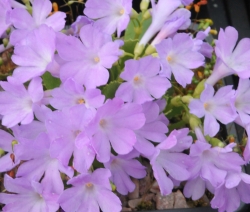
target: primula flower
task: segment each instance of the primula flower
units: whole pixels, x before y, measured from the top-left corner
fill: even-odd
[[[130,20],[130,15],[132,8],[132,0],[103,0],[101,4],[100,5],[100,1],[96,0],[88,0],[85,5],[84,14],[88,16],[89,18],[96,19],[94,23],[94,25],[98,27],[102,31],[111,35],[112,34],[117,30],[117,34],[119,38],[120,36],[122,31],[125,30]]]
[[[178,31],[179,30],[184,30],[188,28],[191,23],[190,16],[191,18],[191,13],[189,10],[182,8],[180,9],[178,9],[175,11],[168,17],[160,31],[156,36],[152,42],[151,45],[154,46],[157,44],[158,44],[164,39],[172,35]]]
[[[3,114],[2,124],[8,127],[12,127],[21,122],[21,124],[28,124],[32,122],[34,118],[33,112],[33,108],[36,104],[40,104],[41,99],[43,98],[43,94],[42,81],[40,77],[33,78],[29,85],[27,91],[23,84],[21,84],[17,79],[8,77],[8,82],[0,82],[0,84],[5,91],[0,92],[0,114]]]
[[[166,134],[168,131],[167,124],[168,126],[168,119],[166,124],[166,120],[162,120],[162,118],[160,114],[160,109],[159,105],[155,102],[150,101],[143,104],[142,105],[143,112],[145,115],[146,120],[144,125],[140,129],[135,131],[136,135],[137,141],[134,146],[135,149],[142,154],[147,157],[151,156],[154,153],[155,149],[154,145],[151,141],[159,143],[166,139]]]
[[[19,153],[23,152],[19,159],[28,160],[21,165],[18,169],[16,176],[31,180],[40,181],[40,179],[43,184],[43,190],[48,191],[54,193],[61,194],[64,189],[63,183],[61,177],[60,172],[66,173],[71,178],[73,175],[73,169],[67,166],[68,165],[64,166],[61,161],[56,158],[52,157],[50,153],[51,153],[50,148],[51,141],[46,133],[40,133],[36,139],[30,142],[22,142],[22,139],[20,139],[20,144],[17,145]]]
[[[6,22],[7,13],[11,11],[11,7],[10,2],[9,0],[2,0],[0,3],[0,12],[1,10],[0,17],[0,39],[1,37],[10,26],[11,24]]]
[[[151,0],[152,8],[151,12],[152,18],[152,22],[151,24],[143,36],[139,43],[139,46],[143,45],[144,47],[148,42],[157,32],[161,30],[171,13],[181,5],[181,0],[159,0],[157,4],[155,4],[155,0]],[[189,1],[192,2],[192,0]]]
[[[134,131],[140,129],[144,125],[145,121],[145,117],[142,112],[142,108],[139,104],[129,103],[125,104],[121,99],[115,98],[114,99],[107,101],[104,105],[97,109],[96,115],[86,130],[93,136],[91,140],[92,145],[95,150],[97,155],[97,159],[101,162],[108,162],[110,159],[110,155],[111,149],[110,142],[113,149],[119,154],[123,155],[128,153],[133,150],[133,146],[135,145],[136,141],[136,136]]]
[[[237,88],[235,96],[236,96],[235,101],[235,108],[239,115],[239,117],[243,125],[246,125],[250,123],[250,115],[249,117],[250,111],[250,83],[249,79],[239,79],[238,88]]]
[[[181,181],[187,180],[191,176],[187,169],[190,165],[191,162],[188,155],[181,153],[184,149],[191,145],[192,141],[192,137],[187,135],[189,129],[182,129],[180,130],[175,130],[171,132],[167,139],[162,142],[156,146],[155,152],[150,158],[150,163],[154,172],[155,179],[156,179],[159,185],[160,189],[162,195],[167,195],[171,193],[174,186],[172,181],[165,172],[166,171],[174,180]]]
[[[171,73],[173,73],[175,79],[178,83],[184,87],[188,84],[190,84],[194,73],[191,69],[198,68],[204,64],[204,56],[198,52],[193,51],[193,42],[189,35],[184,33],[177,33],[174,37],[163,40],[160,44],[156,45],[156,49],[159,55],[160,61],[162,68],[162,75],[167,77],[167,78],[171,79]]]
[[[88,108],[94,109],[99,107],[103,105],[105,98],[106,97],[100,93],[102,92],[98,89],[84,89],[84,87],[76,82],[75,81],[74,79],[68,79],[58,88],[52,89],[51,94],[53,98],[50,99],[50,103],[54,108],[58,109],[62,109],[66,107],[71,107],[76,105],[83,104]]]
[[[13,9],[9,15],[9,20],[8,20],[16,29],[11,33],[10,40],[11,44],[14,45],[19,42],[23,40],[29,33],[40,26],[44,24],[51,28],[55,31],[57,32],[63,29],[65,24],[65,20],[66,14],[62,12],[59,12],[59,11],[48,17],[52,9],[52,3],[48,0],[34,0],[32,3],[32,17],[30,14],[26,9],[27,8],[17,8]],[[45,42],[43,41],[39,41],[43,44],[45,44]],[[47,40],[50,37],[48,36]]]
[[[121,78],[127,81],[121,84],[117,90],[115,96],[122,99],[126,102],[132,102],[140,104],[144,103],[144,102],[153,100],[153,97],[157,99],[162,97],[165,93],[167,89],[171,87],[169,80],[160,76],[159,77],[160,65],[157,59],[151,56],[147,56],[138,60],[134,60],[132,59],[125,62],[125,69],[120,75]]]
[[[218,58],[212,74],[207,80],[206,83],[213,85],[222,78],[233,74],[237,74],[241,78],[245,79],[250,77],[250,73],[249,71],[250,67],[250,63],[249,59],[250,55],[250,38],[245,38],[240,41],[236,47],[236,43],[238,38],[238,33],[236,29],[230,26],[225,29],[225,31],[221,28],[218,36],[218,40],[216,42],[215,52]]]
[[[121,41],[112,41],[112,37],[107,34],[102,32],[95,27],[90,24],[82,27],[80,33],[81,42],[78,38],[62,35],[58,35],[57,44],[57,49],[59,54],[61,58],[68,62],[63,65],[60,70],[60,77],[63,82],[69,78],[75,78],[73,79],[87,88],[94,88],[98,86],[108,83],[109,73],[107,69],[112,67],[113,63],[117,61],[122,52],[119,48],[123,42]]]
[[[95,111],[87,109],[84,105],[78,105],[70,108],[66,108],[61,111],[56,111],[51,114],[47,119],[45,124],[49,135],[52,141],[50,148],[50,153],[52,157],[57,158],[61,161],[64,166],[68,165],[70,159],[73,153],[74,156],[73,165],[76,170],[82,173],[86,172],[90,167],[95,157],[95,152],[93,148],[90,143],[90,139],[87,135],[86,128],[95,115]]]
[[[227,124],[234,121],[237,116],[234,106],[234,101],[235,95],[234,97],[235,92],[232,88],[232,86],[225,86],[221,88],[217,91],[214,96],[214,90],[213,86],[206,84],[205,88],[201,94],[200,99],[192,99],[189,105],[190,112],[200,118],[205,116],[204,123],[204,134],[212,137],[216,135],[220,128],[219,124],[216,119],[224,124]]]
[[[67,183],[73,185],[71,188],[66,189],[60,197],[58,201],[60,205],[65,212],[80,212],[84,211],[89,212],[100,212],[99,206],[103,212],[120,212],[122,208],[121,203],[119,199],[111,190],[111,186],[109,180],[111,174],[109,170],[100,168],[91,173],[82,174],[69,180]]]
[[[194,188],[196,184],[200,181],[200,189],[198,193],[203,196],[202,191],[204,192],[205,183],[201,184],[202,183],[199,178],[196,177],[199,177],[205,181],[209,181],[214,188],[221,186],[225,182],[225,178],[229,170],[230,171],[241,172],[241,166],[245,163],[238,153],[232,152],[232,148],[236,144],[231,144],[223,148],[217,147],[211,148],[210,144],[197,140],[190,148],[190,157],[192,162],[192,166],[190,166],[188,170],[191,174],[189,180],[197,179],[191,183],[192,185],[188,184],[189,188],[193,187]],[[186,192],[190,193],[187,190]]]
[[[59,206],[57,202],[59,195],[57,194],[44,191],[44,184],[34,181],[30,181],[26,179],[22,178],[17,178],[13,179],[6,174],[5,173],[4,181],[4,185],[6,190],[12,193],[17,193],[15,194],[0,193],[0,202],[4,204],[3,211],[7,211],[12,212],[17,211],[21,212],[34,211],[38,212],[39,211],[54,212],[58,210]]]
[[[12,61],[16,64],[20,66],[15,69],[13,75],[14,78],[18,79],[19,82],[26,82],[31,79],[35,77],[40,76],[47,70],[49,71],[53,67],[53,63],[52,63],[54,55],[55,49],[55,34],[53,30],[45,25],[44,25],[30,33],[26,39],[24,44],[18,45],[15,46],[14,54],[12,57]]]
[[[85,16],[78,16],[76,20],[71,26],[71,30],[73,31],[73,35],[75,36],[79,36],[80,35],[80,31],[83,26],[94,23],[94,22]]]
[[[250,176],[244,173],[238,172],[229,172],[225,180],[225,184],[215,190],[214,196],[211,202],[212,209],[213,208],[219,208],[218,212],[223,212],[225,211],[230,212],[237,211],[240,205],[241,201],[245,203],[250,203]]]
[[[105,168],[109,169],[110,170],[112,175],[110,179],[115,185],[119,193],[125,195],[129,193],[127,192],[131,192],[135,190],[135,185],[130,178],[130,176],[137,179],[144,178],[147,174],[145,170],[146,167],[142,166],[140,162],[134,158],[137,156],[139,156],[139,154],[135,155],[134,151],[133,151],[126,155],[119,155],[117,156],[111,155],[110,161],[104,164]]]

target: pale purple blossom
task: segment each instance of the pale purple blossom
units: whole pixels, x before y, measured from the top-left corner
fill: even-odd
[[[22,212],[33,211],[39,211],[54,212],[58,210],[59,206],[57,202],[59,195],[54,193],[48,192],[44,189],[44,184],[34,181],[30,181],[26,179],[22,178],[17,178],[13,179],[5,173],[4,181],[4,185],[6,190],[12,193],[0,193],[0,202],[4,204],[3,211],[7,211],[11,212],[18,211]]]
[[[136,103],[141,104],[147,101],[151,101],[155,98],[158,99],[162,97],[165,93],[167,89],[171,87],[169,80],[163,77],[159,76],[160,66],[159,61],[151,56],[141,58],[140,60],[134,60],[132,59],[125,62],[125,67],[124,71],[119,76],[126,81],[120,85],[116,92],[115,96],[122,99],[126,102],[132,102]]]
[[[192,137],[187,135],[189,129],[182,129],[180,130],[176,130],[172,131],[168,137],[156,147],[155,152],[150,158],[150,163],[154,172],[154,176],[157,181],[159,185],[160,189],[162,195],[167,195],[171,193],[174,185],[171,179],[167,176],[166,171],[170,177],[178,181],[183,181],[189,179],[190,175],[189,171],[187,170],[190,165],[191,161],[188,155],[181,153],[184,149],[191,145],[192,141]]]
[[[0,17],[0,39],[5,32],[11,25],[9,22],[8,24],[6,20],[7,14],[7,13],[11,11],[12,10],[11,8],[10,1],[8,0],[4,0],[0,1],[0,12],[1,10]]]
[[[171,36],[179,30],[184,30],[188,28],[191,23],[190,16],[191,18],[191,14],[189,10],[182,8],[180,9],[178,9],[175,11],[168,17],[160,31],[156,36],[152,42],[151,45],[154,46],[157,44],[158,44],[164,39]]]
[[[103,0],[101,4],[98,0],[88,0],[85,5],[84,14],[88,16],[90,18],[95,19],[94,25],[99,28],[104,32],[110,34],[110,35],[117,31],[117,34],[119,38],[120,36],[122,31],[126,29],[130,20],[130,14],[132,10],[132,0]]]
[[[131,180],[130,176],[137,179],[140,179],[145,177],[147,173],[146,172],[146,167],[142,166],[140,162],[135,158],[135,155],[133,151],[126,155],[116,155],[118,156],[111,155],[110,161],[104,164],[105,168],[109,169],[110,170],[112,175],[109,179],[115,184],[116,188],[119,193],[125,195],[129,193],[127,192],[133,192],[135,188],[135,184]],[[137,156],[139,155],[138,153]]]
[[[33,30],[27,37],[21,45],[15,45],[14,55],[12,57],[12,61],[19,66],[14,70],[13,77],[17,79],[20,83],[26,82],[30,80],[35,77],[43,75],[46,71],[53,70],[54,64],[53,66],[53,61],[55,49],[55,33],[52,29],[45,25],[43,25],[37,29]]]
[[[32,3],[32,15],[25,9],[27,8],[17,8],[13,9],[9,15],[8,21],[16,28],[11,34],[10,39],[11,44],[15,45],[16,43],[20,42],[32,31],[40,26],[44,24],[51,28],[55,31],[57,32],[63,29],[65,24],[65,20],[66,14],[62,12],[59,12],[59,11],[48,17],[52,9],[52,3],[48,0],[34,0]],[[42,42],[43,44],[46,42]]]
[[[171,80],[171,73],[173,73],[175,79],[182,87],[186,87],[187,84],[190,84],[194,73],[191,69],[198,68],[204,64],[204,56],[198,52],[193,50],[193,42],[189,35],[184,33],[177,33],[174,37],[163,40],[160,44],[156,45],[156,49],[159,55],[159,59],[162,67],[161,75],[165,76]]]
[[[21,122],[21,124],[28,124],[32,122],[34,118],[33,110],[34,104],[40,104],[41,99],[43,98],[43,94],[42,81],[40,77],[33,78],[29,85],[27,91],[23,84],[21,84],[17,79],[8,77],[8,82],[0,82],[1,86],[5,91],[0,91],[0,114],[3,115],[2,124],[8,127],[12,127]]]
[[[204,134],[212,137],[216,135],[220,128],[219,124],[216,120],[221,121],[224,125],[234,121],[237,116],[237,114],[234,106],[235,92],[232,88],[232,86],[225,86],[221,88],[214,95],[214,88],[210,85],[206,83],[205,88],[201,94],[200,99],[193,99],[189,104],[190,113],[195,115],[201,119],[205,115],[204,124]]]
[[[73,35],[75,36],[79,36],[80,35],[80,31],[82,27],[89,24],[93,24],[95,22],[85,16],[78,16],[75,22],[71,25],[71,29],[69,29],[73,31]]]
[[[58,201],[60,205],[65,212],[80,212],[84,211],[89,212],[98,212],[100,207],[103,212],[119,212],[122,210],[121,203],[119,199],[111,190],[111,186],[109,180],[111,174],[109,170],[100,168],[91,173],[87,173],[79,175],[69,180],[66,184],[71,184],[73,187],[66,189],[60,197]]]
[[[57,49],[60,57],[68,62],[61,66],[60,73],[60,78],[63,82],[70,78],[75,78],[73,79],[87,88],[94,88],[98,86],[103,85],[107,83],[109,78],[109,73],[107,69],[112,67],[113,63],[117,61],[122,52],[119,48],[123,42],[117,40],[113,42],[111,36],[107,34],[102,32],[98,29],[90,24],[82,27],[80,31],[80,35],[81,41],[76,37],[61,35],[63,34],[58,35],[57,40]]]
[[[142,107],[138,104],[132,103],[128,103],[124,104],[122,100],[118,98],[113,99],[108,101],[102,106],[97,109],[96,115],[86,130],[93,135],[91,141],[93,147],[96,152],[96,158],[101,162],[108,162],[110,159],[111,145],[115,152],[122,155],[126,154],[132,151],[137,139],[136,138],[135,130],[139,129],[144,125],[145,121],[145,117],[142,111]]]
[[[240,41],[236,47],[236,43],[238,38],[238,33],[236,29],[230,26],[228,26],[225,30],[221,29],[218,36],[218,40],[216,42],[215,52],[218,58],[212,74],[206,81],[209,84],[214,85],[216,82],[225,77],[233,74],[237,74],[241,78],[245,79],[250,77],[250,73],[249,71],[250,67],[250,63],[249,59],[250,55],[250,38],[245,38]]]
[[[76,105],[83,104],[88,108],[93,109],[97,108],[103,105],[105,98],[106,97],[100,93],[102,92],[98,89],[86,89],[81,85],[77,83],[74,79],[68,79],[58,88],[52,89],[51,94],[52,98],[50,99],[50,103],[54,108],[58,109],[62,109],[66,107],[71,107]]]

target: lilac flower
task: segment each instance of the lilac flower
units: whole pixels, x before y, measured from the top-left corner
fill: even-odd
[[[171,179],[166,175],[165,171],[174,179],[178,181],[182,181],[187,180],[190,176],[190,172],[186,169],[190,166],[190,162],[189,156],[181,152],[188,146],[187,144],[191,145],[192,141],[191,135],[187,137],[188,129],[183,129],[179,130],[172,131],[166,140],[165,140],[157,146],[155,152],[150,159],[150,163],[154,172],[155,179],[156,179],[159,185],[162,195],[167,195],[171,193],[174,185]]]
[[[46,126],[49,135],[52,141],[50,148],[50,153],[52,157],[57,158],[61,161],[64,166],[68,165],[70,159],[73,153],[74,156],[73,165],[75,169],[79,172],[83,173],[87,171],[90,167],[95,157],[95,152],[93,148],[90,143],[90,138],[87,131],[85,131],[89,123],[93,118],[96,113],[92,110],[87,109],[84,105],[78,105],[70,108],[66,108],[61,111],[56,111],[51,114],[46,121]]]
[[[68,62],[61,67],[60,73],[60,77],[63,82],[69,78],[74,78],[74,80],[81,84],[84,84],[86,88],[94,88],[98,86],[103,85],[107,83],[109,77],[109,73],[107,69],[112,67],[113,63],[117,61],[122,52],[119,48],[121,43],[120,41],[112,41],[112,37],[100,31],[96,28],[91,25],[86,25],[81,28],[80,34],[81,42],[78,38],[60,35],[57,40],[57,49],[60,57]]]
[[[239,115],[240,121],[241,119],[242,124],[246,125],[246,124],[250,123],[250,116],[249,118],[250,110],[250,90],[249,92],[250,87],[250,83],[249,79],[240,79],[238,85],[238,87],[236,91],[235,106],[236,109]]]
[[[16,46],[14,52],[12,59],[14,63],[20,66],[14,70],[13,77],[19,80],[19,82],[25,82],[35,77],[40,76],[47,70],[53,69],[53,58],[55,50],[55,34],[53,30],[45,25],[42,26],[30,33],[25,40],[25,44]]]
[[[58,201],[60,205],[65,212],[79,212],[83,211],[90,212],[98,212],[100,207],[103,212],[120,212],[122,208],[121,207],[121,203],[118,197],[113,193],[112,193],[110,184],[109,179],[111,175],[110,171],[106,169],[97,169],[92,173],[88,173],[79,175],[69,180],[68,183],[74,185],[70,188],[66,189],[60,197]]]
[[[146,175],[145,167],[141,165],[139,161],[135,159],[135,155],[133,151],[126,155],[119,155],[117,156],[111,155],[110,161],[104,164],[105,168],[109,169],[110,170],[112,175],[110,179],[116,186],[117,190],[120,194],[125,195],[129,193],[127,192],[131,192],[135,190],[135,185],[130,178],[130,176],[137,179],[144,178]]]
[[[191,18],[191,14],[189,10],[182,8],[180,9],[178,9],[175,11],[168,17],[160,31],[156,36],[152,42],[151,45],[154,46],[157,44],[158,44],[164,39],[172,35],[178,31],[176,30],[184,30],[188,28],[191,23],[190,16]]]
[[[234,101],[234,95],[235,91],[232,90],[232,86],[225,86],[221,88],[217,91],[214,96],[214,89],[211,85],[205,84],[205,88],[201,94],[200,99],[194,99],[190,102],[189,106],[190,112],[200,118],[205,116],[204,123],[204,134],[213,137],[219,130],[220,126],[216,119],[223,123],[223,124],[227,124],[234,121],[237,116],[234,106],[233,107]]]
[[[234,171],[238,172],[241,171],[241,167],[244,163],[243,159],[236,153],[232,152],[232,148],[236,144],[231,144],[223,148],[217,147],[211,148],[210,144],[197,140],[195,144],[190,147],[190,155],[192,162],[192,166],[189,167],[190,176],[189,181],[191,180],[190,184],[187,184],[188,187],[195,187],[200,179],[196,177],[198,177],[211,183],[212,187],[216,188],[220,186],[225,182],[225,178],[229,170],[230,171]],[[199,192],[196,197],[198,198],[199,195],[203,195],[201,192],[205,190],[201,187]],[[186,191],[186,195],[190,192]],[[204,183],[203,186],[204,188]]]
[[[17,145],[18,151],[23,153],[19,158],[23,160],[28,160],[19,167],[16,176],[31,180],[40,181],[40,179],[44,186],[43,190],[46,191],[58,194],[61,194],[64,188],[60,173],[61,171],[71,177],[73,176],[73,169],[67,166],[65,166],[56,158],[51,157],[50,147],[51,141],[47,134],[41,133],[34,141],[28,142],[21,142]]]
[[[227,176],[225,182],[225,184],[215,190],[214,197],[211,202],[211,206],[214,208],[218,208],[220,212],[226,211],[231,212],[236,211],[240,205],[241,201],[245,203],[250,203],[250,176],[244,173],[238,172],[229,172]]]
[[[209,43],[205,42],[202,41],[208,36],[210,29],[210,27],[209,27],[203,32],[204,31],[199,31],[196,36],[193,40],[194,44],[193,50],[196,51],[198,51],[203,55],[209,58],[213,57],[212,56],[213,48]]]
[[[125,30],[128,24],[130,19],[130,15],[132,8],[132,0],[103,0],[101,5],[98,0],[88,0],[85,5],[84,14],[93,19],[97,19],[94,24],[96,26],[102,31],[111,35],[112,34],[117,30],[117,34],[119,38],[120,36],[122,31]]]
[[[159,55],[160,61],[162,68],[162,75],[163,75],[170,79],[172,72],[177,82],[184,87],[186,87],[186,84],[190,84],[194,73],[190,69],[198,68],[200,66],[204,64],[204,58],[199,52],[193,51],[193,42],[189,35],[184,33],[179,33],[174,36],[173,39],[169,38],[165,40],[163,40],[160,44],[156,45],[156,49]]]
[[[11,44],[15,45],[17,43],[23,40],[29,33],[43,24],[47,25],[47,26],[52,28],[55,31],[59,31],[63,29],[65,24],[65,20],[66,14],[62,12],[57,12],[52,15],[48,17],[52,9],[52,5],[50,1],[48,0],[34,0],[32,3],[32,17],[29,13],[26,9],[27,8],[16,8],[12,10],[9,16],[9,22],[13,24],[13,25],[16,29],[11,33],[10,40]],[[40,42],[44,44],[46,42]]]
[[[83,104],[88,108],[92,108],[92,109],[100,107],[103,103],[105,98],[106,97],[100,93],[102,92],[98,89],[89,89],[85,90],[83,86],[80,85],[72,79],[67,79],[61,86],[61,87],[53,89],[51,93],[52,97],[54,97],[50,100],[50,104],[55,108],[58,109],[62,109],[66,107],[71,107],[76,105]]]
[[[160,70],[160,65],[157,59],[151,56],[147,56],[138,60],[129,60],[125,62],[125,69],[120,75],[121,78],[127,81],[121,84],[116,92],[115,96],[122,99],[126,102],[132,102],[140,104],[144,103],[144,102],[153,100],[153,97],[157,99],[162,97],[165,93],[167,89],[171,87],[169,80],[158,75]]]
[[[9,0],[2,0],[0,3],[0,12],[1,10],[0,17],[0,39],[5,32],[10,26],[12,24],[7,23],[6,21],[7,13],[11,11],[11,6]]]
[[[98,108],[95,118],[91,122],[89,126],[86,131],[90,132],[93,136],[91,141],[92,145],[95,150],[97,155],[97,159],[101,162],[108,162],[110,159],[110,153],[111,149],[110,142],[114,150],[119,154],[123,155],[128,153],[133,150],[133,146],[135,145],[136,141],[136,136],[134,131],[140,129],[144,125],[145,121],[145,117],[142,111],[141,106],[137,104],[131,103],[124,104],[122,100],[115,97],[114,99],[107,101],[102,107]]]
[[[235,28],[230,26],[225,29],[225,32],[221,28],[218,37],[218,41],[216,41],[215,53],[219,59],[216,63],[216,65],[212,74],[207,80],[206,83],[213,85],[222,78],[228,76],[232,74],[237,74],[241,78],[245,79],[250,77],[249,68],[250,70],[250,62],[248,58],[250,57],[250,38],[245,38],[240,41],[235,48],[238,37],[238,33]]]
[[[245,126],[246,131],[248,136],[247,143],[244,150],[243,154],[244,160],[247,162],[245,163],[249,163],[250,161],[250,124],[249,124]]]
[[[82,27],[86,25],[91,24],[94,22],[85,16],[78,16],[76,20],[71,26],[71,30],[73,31],[73,35],[75,36],[79,36],[80,35],[80,31]]]
[[[171,13],[181,5],[181,1],[179,0],[173,0],[175,1],[169,0],[159,0],[157,4],[158,5],[156,5],[154,0],[151,0],[152,8],[151,14],[152,16],[152,22],[151,24],[143,36],[139,43],[139,46],[143,45],[144,47],[148,42],[164,25]]]
[[[8,127],[12,127],[21,122],[21,124],[29,124],[34,118],[33,112],[33,108],[35,104],[40,104],[40,101],[43,97],[42,79],[38,77],[33,79],[30,83],[27,91],[24,86],[24,85],[19,83],[16,79],[8,77],[8,82],[0,82],[1,86],[5,91],[0,92],[0,114],[3,114],[2,124]]]
[[[57,202],[59,195],[45,191],[44,190],[44,185],[39,183],[35,181],[30,181],[26,179],[20,178],[13,179],[6,174],[5,173],[4,181],[4,185],[7,191],[17,194],[13,194],[1,193],[0,196],[0,202],[4,204],[3,211],[7,211],[11,212],[18,211],[22,212],[33,211],[41,211],[54,212],[58,210],[59,206]]]
[[[154,153],[155,149],[154,145],[151,141],[159,143],[166,139],[166,135],[164,135],[168,132],[167,123],[162,118],[160,114],[160,109],[159,105],[155,102],[150,101],[152,102],[147,102],[142,105],[143,111],[145,115],[146,121],[143,127],[138,130],[135,131],[136,135],[137,141],[134,146],[135,149],[142,154],[147,157],[151,156]]]
[[[5,172],[10,170],[20,163],[20,161],[17,156],[16,158],[15,156],[15,160],[13,161],[11,156],[14,152],[13,151],[13,146],[12,142],[17,140],[12,136],[12,135],[2,130],[0,130],[0,148],[8,153],[1,157],[0,158],[0,172]]]

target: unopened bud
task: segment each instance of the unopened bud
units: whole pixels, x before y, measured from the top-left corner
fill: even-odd
[[[0,157],[2,157],[5,153],[5,151],[4,150],[0,148]]]
[[[141,54],[143,51],[145,47],[145,46],[141,44],[140,46],[138,42],[135,47],[134,52],[135,58],[136,58],[141,55]]]
[[[199,118],[192,114],[190,114],[189,119],[189,124],[192,130],[194,130],[196,128],[201,126],[201,122]]]
[[[116,187],[110,180],[110,184],[113,192],[116,191]]]
[[[148,55],[152,55],[150,54],[156,53],[156,51],[155,47],[154,47],[151,45],[150,45],[146,48],[145,53],[146,57]]]
[[[9,42],[10,41],[6,38],[5,37],[2,41],[5,48],[6,48]]]
[[[18,144],[18,141],[14,140],[13,140],[11,144],[12,145],[12,149],[14,149],[14,145]]]
[[[142,0],[140,4],[140,10],[143,11],[147,10],[149,6],[150,0]]]
[[[204,89],[204,87],[205,79],[201,81],[196,87],[194,91],[193,96],[195,98],[200,98],[200,95]]]
[[[217,33],[219,32],[215,29],[211,29],[210,32],[210,34],[215,35],[219,34]]]
[[[151,18],[151,14],[150,10],[147,10],[143,15],[143,19],[146,20],[150,18]]]
[[[11,30],[10,26],[6,31],[7,35],[9,35],[11,31]]]
[[[248,139],[247,137],[244,137],[241,142],[241,144],[242,146],[246,146]]]
[[[177,107],[182,106],[181,96],[179,95],[177,96],[175,96],[175,97],[171,99],[171,103],[172,105]]]
[[[230,143],[231,143],[235,142],[235,138],[234,135],[230,135],[228,136],[227,137],[227,138],[229,142]]]
[[[3,65],[4,62],[3,61],[2,57],[0,57],[0,66]]]
[[[209,23],[210,26],[213,25],[213,21],[210,19],[205,19],[205,22]]]
[[[72,5],[75,1],[70,1],[66,4],[68,5]]]
[[[224,147],[225,146],[223,142],[217,138],[211,138],[209,141],[210,144],[214,147]]]
[[[235,146],[233,149],[233,152],[240,153],[241,153],[241,151],[239,147]]]
[[[142,31],[142,28],[140,27],[134,27],[134,30],[137,35],[140,35]]]
[[[138,14],[139,15],[133,8],[130,14],[130,18],[133,19],[134,19],[138,18]]]
[[[21,1],[25,4],[29,4],[29,0],[23,0]]]
[[[193,98],[193,97],[189,95],[186,95],[181,98],[181,99],[183,103],[187,104],[191,103],[190,102]]]

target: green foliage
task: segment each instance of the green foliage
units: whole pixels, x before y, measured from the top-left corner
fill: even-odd
[[[45,72],[43,76],[42,76],[44,87],[45,85],[46,89],[51,90],[49,89],[53,89],[60,86],[61,82],[59,78],[56,78],[52,76],[49,72]]]
[[[106,99],[110,99],[114,98],[115,94],[116,91],[121,83],[122,82],[115,81],[113,81],[103,87],[102,90],[102,94],[105,95]]]
[[[152,18],[148,19],[143,21],[142,18],[142,13],[140,13],[138,17],[138,21],[142,24],[139,37],[136,34],[136,32],[133,22],[134,21],[134,22],[137,26],[137,28],[139,27],[137,22],[135,22],[137,21],[131,20],[126,30],[124,38],[125,40],[134,39],[136,38],[141,39],[143,35],[150,25],[152,21]]]

